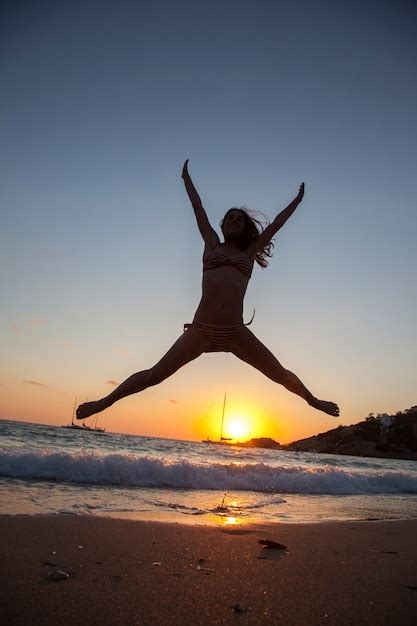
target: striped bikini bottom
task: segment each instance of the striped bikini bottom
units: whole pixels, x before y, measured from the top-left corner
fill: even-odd
[[[201,330],[206,337],[212,342],[212,348],[207,351],[212,352],[221,351],[230,352],[230,340],[239,334],[248,326],[252,323],[255,313],[254,311],[251,321],[245,324],[243,323],[236,325],[222,326],[216,325],[212,325],[196,322],[184,324],[184,331],[193,326]]]
[[[230,352],[230,340],[244,330],[245,326],[243,324],[231,326],[220,326],[204,324],[196,322],[184,324],[184,331],[193,326],[201,330],[206,337],[211,341],[212,346],[207,352],[214,352],[219,351]]]

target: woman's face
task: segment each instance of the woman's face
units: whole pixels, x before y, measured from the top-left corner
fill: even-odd
[[[245,228],[246,221],[245,216],[243,212],[237,209],[230,209],[227,213],[224,219],[222,227],[223,233],[226,239],[230,239],[239,238],[242,234]]]

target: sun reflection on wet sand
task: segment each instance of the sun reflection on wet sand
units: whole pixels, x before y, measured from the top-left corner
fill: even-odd
[[[209,522],[219,526],[240,526],[252,523],[255,521],[251,518],[240,516],[236,516],[224,514],[211,514],[207,517]]]
[[[254,521],[253,517],[249,517],[242,513],[243,503],[235,499],[229,502],[226,501],[227,496],[227,492],[223,497],[221,504],[213,509],[209,516],[210,521],[222,526],[233,526],[251,523]]]
[[[226,525],[235,525],[242,522],[241,521],[241,520],[233,516],[226,516],[222,518],[220,518],[222,522]]]

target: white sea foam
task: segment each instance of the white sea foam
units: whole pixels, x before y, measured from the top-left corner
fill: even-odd
[[[263,463],[221,463],[201,464],[185,460],[168,461],[147,456],[137,456],[125,454],[66,453],[49,451],[26,453],[14,451],[0,453],[0,476],[6,478],[55,481],[53,482],[125,487],[144,487],[195,490],[250,491],[289,494],[368,495],[383,494],[417,494],[417,472],[412,471],[362,470],[350,470],[332,465],[317,467],[307,467],[291,465],[273,466]]]

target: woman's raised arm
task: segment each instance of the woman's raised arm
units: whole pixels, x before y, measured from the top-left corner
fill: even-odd
[[[278,230],[281,228],[293,213],[303,198],[305,187],[304,182],[300,184],[299,192],[292,202],[282,211],[278,214],[271,224],[260,234],[256,240],[256,248],[260,249],[269,243]]]
[[[190,200],[193,207],[199,230],[206,244],[213,244],[218,243],[219,239],[217,234],[210,224],[198,193],[194,186],[194,185],[188,172],[188,158],[184,164],[182,172],[182,177]]]

